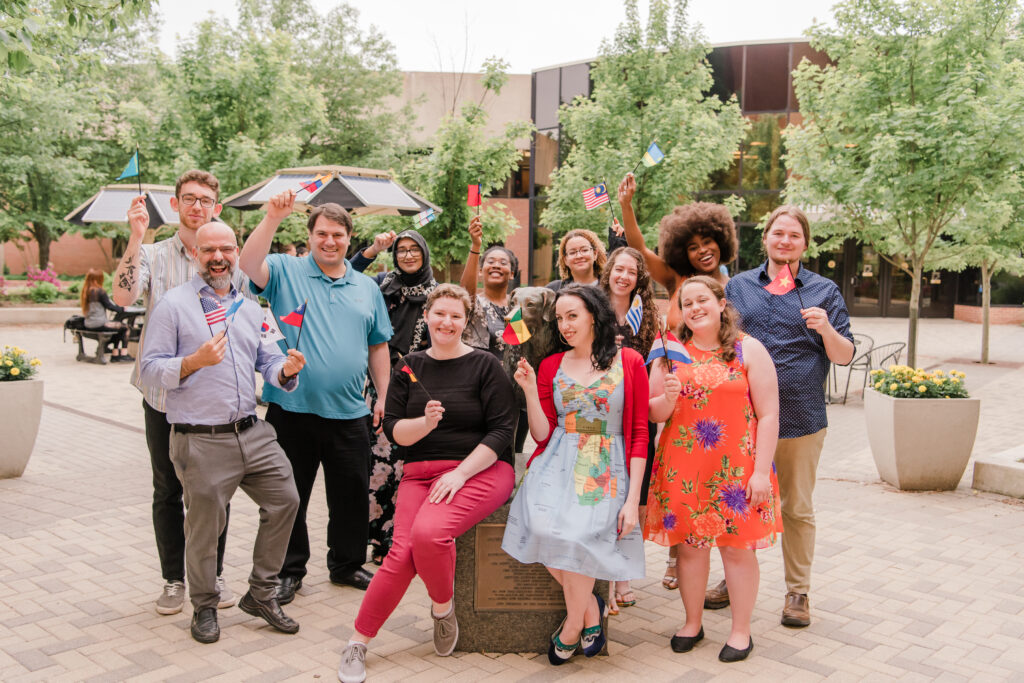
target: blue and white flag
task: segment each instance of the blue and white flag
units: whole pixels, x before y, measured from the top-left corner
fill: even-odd
[[[661,357],[667,357],[671,361],[680,362],[686,364],[690,364],[692,360],[686,351],[682,343],[670,332],[666,332],[656,337],[645,364],[649,364],[654,360]]]
[[[436,219],[436,215],[432,207],[428,207],[427,209],[419,213],[413,218],[417,228],[425,227],[430,222]]]
[[[640,330],[643,316],[643,308],[640,295],[636,294],[633,299],[632,303],[626,315],[626,320],[630,327],[634,335],[638,335]]]

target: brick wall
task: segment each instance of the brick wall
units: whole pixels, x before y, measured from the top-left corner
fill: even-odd
[[[990,311],[990,324],[1024,324],[1024,306],[991,306]],[[956,305],[954,309],[954,319],[977,324],[982,323],[982,306]]]

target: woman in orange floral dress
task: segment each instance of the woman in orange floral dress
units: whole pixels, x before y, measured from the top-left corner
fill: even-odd
[[[755,550],[773,545],[782,529],[773,460],[778,434],[778,386],[773,362],[762,343],[738,331],[736,313],[726,301],[723,287],[711,277],[699,276],[688,279],[678,290],[683,319],[678,333],[691,362],[675,362],[671,371],[660,360],[650,373],[650,420],[667,421],[655,457],[648,498],[645,538],[666,546],[679,545],[678,574],[686,621],[670,642],[675,652],[689,652],[703,637],[702,614],[712,546],[720,548],[731,603],[732,629],[718,659],[728,662],[745,659],[753,648],[749,624],[760,580]]]

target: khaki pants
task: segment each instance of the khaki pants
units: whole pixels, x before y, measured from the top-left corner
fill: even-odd
[[[824,428],[816,433],[796,438],[779,439],[774,459],[779,484],[783,525],[782,546],[787,591],[805,594],[809,592],[811,567],[813,559],[816,533],[813,503],[813,493],[816,482],[816,472],[826,432]]]

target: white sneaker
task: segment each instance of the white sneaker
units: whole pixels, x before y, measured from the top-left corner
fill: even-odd
[[[236,602],[236,597],[231,589],[226,583],[222,576],[217,576],[216,581],[216,586],[219,596],[218,609],[224,609],[234,606]]]
[[[183,606],[185,589],[183,581],[170,581],[165,584],[162,594],[156,601],[156,611],[162,615],[171,615],[181,613]]]
[[[362,683],[366,678],[365,660],[367,649],[365,644],[350,642],[343,652],[338,672],[338,678],[341,683]]]

